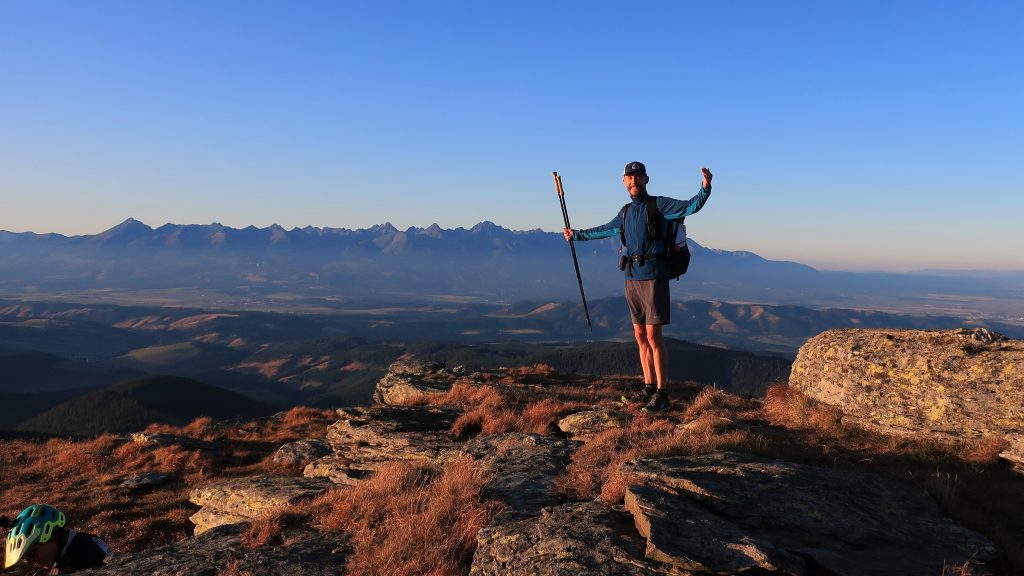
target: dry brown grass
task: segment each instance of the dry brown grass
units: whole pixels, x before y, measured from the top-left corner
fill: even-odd
[[[838,409],[819,403],[784,384],[777,384],[769,388],[763,402],[763,411],[767,420],[774,425],[790,429],[814,429],[822,432],[836,434],[842,427],[842,414]]]
[[[129,551],[176,540],[190,534],[187,478],[196,481],[203,477],[199,454],[172,448],[149,449],[106,435],[92,440],[78,441],[52,439],[47,441],[15,440],[0,443],[0,494],[7,507],[3,512],[10,516],[32,502],[47,502],[62,509],[76,528],[100,534],[120,550]],[[144,471],[165,471],[182,475],[158,490],[135,491],[119,486],[123,478]]]
[[[184,426],[153,425],[148,431],[195,437],[219,443],[224,448],[215,455],[176,446],[155,447],[108,435],[86,440],[54,439],[45,440],[13,439],[0,442],[0,502],[6,502],[0,513],[12,516],[32,502],[48,502],[66,513],[74,527],[102,535],[118,552],[129,552],[176,541],[191,535],[192,525],[187,519],[195,510],[187,499],[191,489],[214,478],[244,475],[273,468],[268,457],[283,442],[306,437],[323,437],[329,424],[338,418],[333,411],[298,407],[279,417],[243,422],[215,422],[207,418],[200,418]],[[172,475],[166,484],[154,489],[133,490],[120,485],[124,478],[144,472],[162,472]],[[296,473],[301,471],[274,469],[275,472]]]
[[[519,377],[529,377],[534,376],[538,377],[549,378],[557,374],[557,370],[547,364],[539,363],[529,366],[525,366],[513,368],[509,371],[511,375]]]
[[[556,480],[560,492],[573,499],[586,500],[597,498],[609,504],[621,503],[627,487],[632,480],[622,469],[622,465],[631,460],[648,457],[690,455],[701,454],[723,449],[745,449],[757,444],[758,440],[745,431],[725,429],[720,423],[720,417],[709,414],[686,426],[667,418],[650,418],[643,415],[636,417],[628,428],[606,430],[583,444],[574,454],[566,472]]]
[[[313,503],[309,501],[304,501],[264,513],[250,523],[241,538],[242,546],[248,548],[257,548],[272,544],[283,544],[282,533],[284,529],[308,525],[315,511]]]
[[[963,460],[972,464],[993,464],[999,461],[1000,454],[1010,447],[1009,441],[1001,437],[988,437],[965,442],[961,445],[960,456]]]
[[[689,421],[695,419],[706,413],[727,414],[733,414],[757,409],[759,405],[757,402],[732,394],[727,393],[713,386],[705,386],[697,395],[686,408],[682,415],[682,420]]]
[[[508,432],[520,432],[544,434],[552,433],[559,418],[585,405],[575,401],[566,401],[545,397],[539,400],[526,394],[517,394],[512,391],[503,393],[493,386],[457,382],[447,394],[430,400],[434,404],[455,407],[466,410],[453,424],[452,433],[456,438],[465,438],[480,435],[491,435]]]
[[[406,463],[396,463],[382,469],[370,479],[351,489],[337,489],[315,501],[313,505],[318,511],[315,522],[323,531],[347,533],[352,547],[346,573],[356,575],[392,574],[396,576],[429,574],[439,576],[465,574],[476,546],[476,535],[502,507],[498,503],[483,499],[483,491],[489,479],[472,459],[462,458],[439,468],[427,465],[417,466]]]

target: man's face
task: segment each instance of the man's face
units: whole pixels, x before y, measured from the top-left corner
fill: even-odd
[[[48,569],[52,567],[56,561],[58,553],[58,544],[54,539],[44,544],[35,544],[28,550],[19,564],[31,569]]]
[[[627,190],[631,197],[635,197],[646,193],[646,186],[649,181],[649,177],[647,175],[639,174],[628,174],[623,176],[623,182]]]

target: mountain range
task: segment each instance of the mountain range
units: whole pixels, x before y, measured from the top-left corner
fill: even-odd
[[[67,236],[50,234],[0,232],[0,296],[19,297],[27,295],[129,303],[195,304],[254,308],[332,308],[337,302],[450,301],[510,302],[523,299],[576,297],[579,293],[568,250],[560,234],[540,230],[514,231],[486,221],[469,228],[444,229],[437,225],[400,230],[388,223],[363,229],[255,227],[236,229],[219,224],[150,226],[132,218],[96,235]],[[908,274],[822,271],[796,262],[767,260],[750,251],[725,251],[706,247],[691,238],[689,243],[693,257],[689,273],[672,288],[678,298],[875,309],[917,313],[940,313],[1015,321],[1024,319],[1024,272],[964,272],[935,270]],[[587,295],[594,298],[621,294],[623,274],[616,269],[618,238],[576,244]]]

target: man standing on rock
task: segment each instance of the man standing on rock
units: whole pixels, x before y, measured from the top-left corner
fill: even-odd
[[[630,162],[624,169],[623,182],[632,200],[609,223],[593,228],[574,230],[568,228],[562,229],[566,240],[585,241],[620,235],[625,246],[625,294],[632,321],[645,383],[642,391],[629,395],[631,399],[647,402],[643,410],[648,413],[663,410],[670,405],[663,386],[667,376],[667,354],[664,349],[662,327],[670,322],[669,266],[667,259],[668,252],[673,246],[673,238],[669,238],[671,222],[700,211],[710,195],[712,174],[707,168],[702,168],[703,181],[699,194],[688,200],[678,200],[666,197],[650,196],[647,192],[648,177],[645,166],[640,162]],[[656,205],[657,221],[648,224],[649,206],[652,201]]]

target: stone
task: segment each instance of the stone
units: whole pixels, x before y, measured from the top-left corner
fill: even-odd
[[[623,471],[633,479],[627,491],[626,507],[634,516],[638,530],[648,538],[647,557],[688,569],[723,574],[754,568],[789,574],[826,573],[838,576],[865,574],[941,574],[944,566],[991,559],[996,549],[986,538],[943,517],[936,502],[921,489],[869,473],[765,459],[747,454],[723,452],[690,458],[641,459],[624,465]]]
[[[921,436],[944,440],[979,439],[993,437],[1007,440],[1010,447],[1001,456],[1017,463],[1024,463],[1024,341],[1011,340],[985,329],[943,331],[854,329],[827,331],[809,340],[800,350],[792,368],[789,384],[806,395],[842,410],[844,421],[887,434]]]
[[[405,405],[419,402],[425,398],[438,397],[447,393],[451,388],[456,378],[456,373],[444,370],[446,364],[411,358],[393,362],[384,377],[378,382],[373,398],[380,405]]]
[[[328,536],[311,529],[284,530],[282,538],[286,545],[249,549],[241,546],[241,535],[246,527],[235,525],[217,527],[199,536],[156,548],[133,553],[116,553],[103,568],[74,572],[78,576],[218,576],[229,573],[241,575],[339,576],[344,574],[347,555],[340,536]]]
[[[215,453],[219,451],[221,447],[219,444],[195,438],[161,433],[138,432],[130,434],[132,441],[137,443],[159,447],[177,446],[189,450],[197,450],[209,453]]]
[[[203,507],[188,518],[194,525],[193,534],[197,536],[202,534],[214,528],[221,526],[245,523],[253,521],[254,517],[234,514]]]
[[[197,535],[216,525],[238,522],[238,518],[254,519],[266,512],[321,495],[329,488],[331,482],[321,478],[303,478],[284,476],[261,475],[221,480],[193,490],[189,498],[191,502],[204,508],[191,517],[196,526]]]
[[[486,492],[486,496],[502,500],[510,508],[498,516],[501,522],[538,514],[541,508],[559,503],[560,499],[555,483],[556,477],[564,470],[572,452],[580,443],[574,441],[535,434],[507,433],[472,439],[457,454],[471,456],[482,465],[484,471],[494,476]]]
[[[339,410],[340,420],[329,426],[326,437],[334,453],[313,462],[305,468],[304,475],[328,477],[340,484],[351,484],[357,482],[382,466],[395,461],[435,462],[442,453],[455,449],[460,443],[452,436],[451,429],[461,412],[457,409],[437,406],[383,406],[379,407]]]
[[[803,561],[798,557],[775,548],[770,542],[751,535],[727,519],[710,512],[691,500],[665,487],[634,486],[628,487],[624,500],[625,508],[633,514],[637,529],[642,537],[647,539],[645,555],[648,559],[672,565],[684,571],[714,574],[733,574],[758,570],[778,574],[805,574]]]
[[[574,438],[587,438],[592,437],[608,429],[627,427],[632,420],[632,416],[619,410],[603,409],[595,409],[577,412],[570,414],[559,420],[557,426],[563,432]]]
[[[326,440],[318,439],[305,439],[282,445],[272,456],[272,461],[278,464],[290,466],[304,465],[333,452],[330,445]]]
[[[656,563],[644,559],[645,544],[632,525],[631,516],[620,508],[612,508],[596,502],[566,504],[542,509],[538,515],[526,519],[489,526],[477,534],[477,547],[470,572],[474,576],[576,576],[585,574],[591,576],[640,576],[670,573]]]
[[[121,486],[133,489],[137,489],[155,487],[161,485],[166,482],[169,477],[167,473],[151,472],[140,474],[126,478],[121,484]]]
[[[364,468],[354,468],[349,460],[334,455],[326,456],[308,464],[303,471],[304,477],[320,477],[329,479],[332,483],[347,486],[353,486],[372,475],[380,464],[363,464]]]

